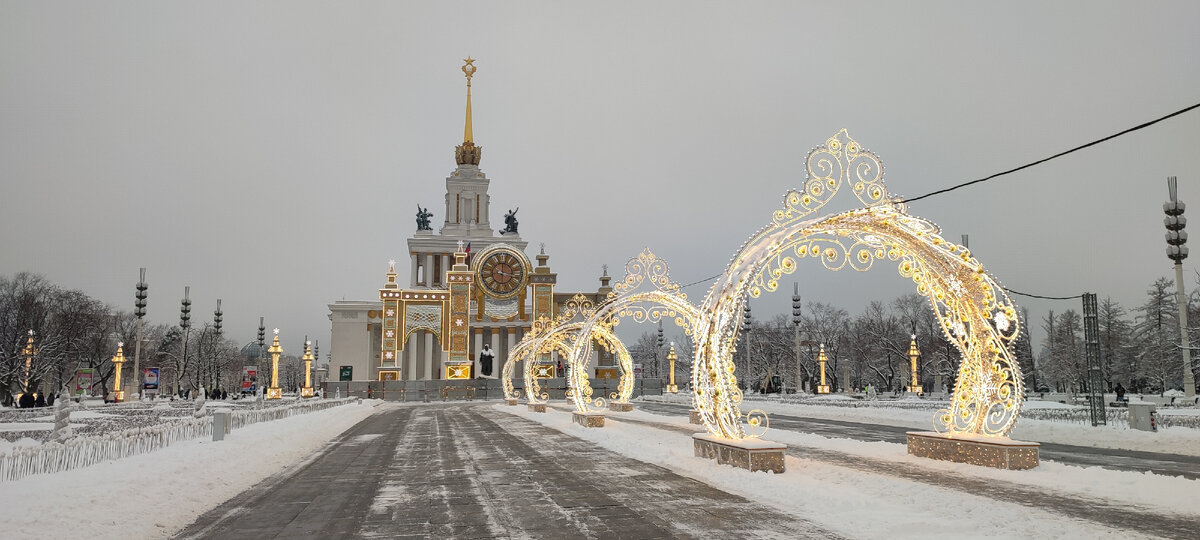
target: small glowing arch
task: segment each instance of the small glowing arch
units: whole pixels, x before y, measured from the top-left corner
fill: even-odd
[[[689,302],[679,286],[669,279],[669,265],[647,248],[626,263],[626,276],[615,285],[607,300],[595,309],[582,324],[580,332],[570,348],[569,361],[568,385],[572,389],[571,396],[579,412],[588,412],[593,407],[601,409],[605,406],[603,397],[592,399],[593,392],[585,366],[591,352],[591,342],[585,337],[596,327],[618,325],[622,318],[631,318],[636,322],[657,322],[665,318],[672,320],[685,331],[686,335],[692,335],[699,312],[697,307]],[[632,372],[632,359],[622,358],[622,368]],[[628,389],[631,395],[632,383]]]

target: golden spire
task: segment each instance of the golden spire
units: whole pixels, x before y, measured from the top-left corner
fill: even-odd
[[[464,143],[473,143],[472,121],[471,100],[471,80],[477,69],[472,63],[476,60],[469,57],[464,60],[465,64],[462,68],[467,80],[467,95],[465,119],[464,138]]]
[[[467,79],[467,96],[463,144],[456,147],[456,161],[458,165],[473,165],[478,166],[481,156],[481,147],[475,146],[473,142],[473,135],[471,101],[471,86],[472,78],[477,69],[472,63],[476,60],[469,57],[464,60],[465,64],[461,68]]]

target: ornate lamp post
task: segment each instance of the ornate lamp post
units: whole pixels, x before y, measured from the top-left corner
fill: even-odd
[[[305,364],[305,383],[301,390],[301,398],[309,398],[314,396],[314,391],[311,382],[311,366],[314,359],[313,353],[311,347],[311,342],[306,341],[305,346],[305,353],[303,357]]]
[[[677,393],[678,389],[675,380],[675,365],[677,358],[673,342],[672,341],[667,357],[669,364],[669,383],[666,389],[667,393]]]
[[[118,350],[111,360],[115,369],[114,395],[116,403],[125,401],[125,391],[122,386],[121,382],[122,378],[122,367],[125,360],[123,352],[123,342],[118,342]]]
[[[29,329],[27,343],[21,352],[25,359],[24,393],[18,395],[18,399],[26,393],[31,393],[30,384],[32,359],[38,352],[34,345],[34,331]]]
[[[275,328],[274,333],[273,345],[268,350],[272,358],[272,366],[271,385],[267,390],[267,399],[279,399],[283,396],[281,390],[278,386],[278,366],[279,358],[282,352],[278,336],[279,332],[279,328]]]
[[[826,374],[827,356],[826,356],[824,344],[822,343],[820,347],[820,352],[818,357],[818,361],[820,374],[820,385],[817,386],[817,394],[830,394],[830,388],[826,380]]]
[[[263,380],[263,375],[261,371],[263,367],[265,344],[265,334],[264,317],[260,317],[260,324],[258,328],[257,338],[258,346],[258,354],[255,360],[256,376],[256,380],[254,384],[254,388],[256,396],[263,395],[259,390]]]
[[[1188,333],[1187,302],[1184,290],[1182,261],[1188,257],[1187,235],[1185,231],[1186,219],[1183,215],[1186,205],[1177,198],[1177,177],[1171,176],[1168,180],[1169,201],[1162,206],[1166,216],[1164,223],[1168,231],[1166,235],[1168,258],[1174,261],[1177,302],[1179,316],[1183,365],[1183,382],[1185,394],[1189,398],[1195,396],[1196,390],[1190,355],[1191,351]]]
[[[915,340],[915,334],[912,334],[910,345],[908,352],[911,367],[910,382],[908,388],[908,392],[918,394],[922,393],[922,388],[919,384],[917,367],[917,363],[920,353]]]

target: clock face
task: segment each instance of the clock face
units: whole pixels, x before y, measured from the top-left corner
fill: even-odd
[[[521,259],[517,255],[506,250],[498,250],[488,255],[479,265],[479,284],[489,295],[499,298],[507,298],[515,296],[527,285],[528,275]]]

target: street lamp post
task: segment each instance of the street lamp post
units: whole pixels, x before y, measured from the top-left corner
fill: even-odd
[[[125,401],[125,392],[122,388],[121,382],[122,378],[122,366],[125,361],[123,350],[123,342],[118,342],[118,350],[111,360],[114,366],[115,371],[114,392],[114,401],[119,403]]]
[[[820,384],[817,388],[817,394],[830,394],[830,387],[827,383],[826,378],[826,374],[827,356],[826,356],[824,344],[822,342],[818,359],[820,375]]]
[[[678,388],[675,382],[675,365],[677,358],[673,342],[672,341],[667,357],[669,364],[669,383],[666,390],[669,393],[678,393]]]
[[[257,338],[258,344],[258,355],[256,359],[256,376],[255,395],[262,395],[258,390],[259,387],[263,378],[261,371],[263,368],[265,340],[265,334],[264,317],[260,317],[260,324],[258,328]]]
[[[139,269],[139,280],[136,286],[135,303],[136,329],[135,346],[134,365],[129,384],[133,388],[130,394],[135,399],[140,400],[143,391],[142,376],[140,369],[140,354],[142,346],[142,333],[143,319],[146,313],[148,285],[145,281],[145,267]]]
[[[923,390],[919,383],[918,374],[918,367],[917,363],[920,355],[915,339],[915,333],[911,337],[910,346],[908,352],[910,363],[911,372],[910,377],[910,383],[907,390],[913,394],[920,394]]]
[[[662,351],[664,343],[664,333],[661,319],[660,321],[659,319],[657,331],[655,362],[655,377],[661,380],[662,374],[661,363],[662,355]]]
[[[798,290],[798,283],[794,283],[794,293],[792,297],[792,314],[793,334],[795,361],[795,390],[797,394],[801,393],[803,374],[801,359],[801,348],[800,325],[802,319],[801,300]]]
[[[301,398],[309,398],[314,396],[311,376],[312,372],[311,369],[314,358],[313,352],[311,348],[311,342],[306,340],[305,347],[305,353],[303,357],[303,360],[305,364],[305,383],[301,390]]]
[[[273,343],[268,351],[271,355],[272,359],[272,368],[271,385],[267,390],[266,398],[270,400],[282,398],[282,394],[281,390],[278,386],[278,363],[282,350],[279,341],[279,330],[277,327],[274,331],[274,338]]]
[[[186,366],[188,337],[190,330],[190,308],[191,304],[190,297],[190,286],[185,286],[185,294],[181,302],[180,326],[183,332],[183,337],[179,368],[175,370],[174,377],[173,396],[179,396],[179,380]]]
[[[1164,223],[1166,227],[1167,255],[1174,263],[1177,300],[1183,364],[1183,380],[1185,396],[1189,398],[1196,396],[1195,380],[1190,357],[1190,341],[1188,333],[1187,308],[1187,299],[1184,292],[1182,261],[1188,257],[1187,235],[1185,231],[1186,219],[1183,215],[1186,205],[1177,198],[1177,180],[1175,175],[1167,178],[1169,195],[1169,201],[1162,206],[1166,216]]]
[[[219,352],[221,349],[220,345],[222,332],[223,313],[221,307],[221,299],[217,299],[216,306],[214,313],[214,322],[215,342],[214,353],[219,356],[213,359],[214,376],[213,389],[220,389],[221,374]]]

